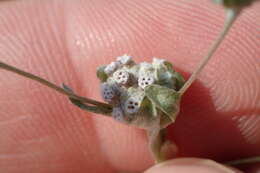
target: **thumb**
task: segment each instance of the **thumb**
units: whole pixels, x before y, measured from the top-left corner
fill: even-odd
[[[183,158],[179,159],[176,159],[167,161],[152,167],[143,173],[174,173],[172,172],[185,173],[195,172],[202,173],[242,173],[241,171],[231,168],[229,168],[225,166],[211,160],[202,159],[192,158]]]

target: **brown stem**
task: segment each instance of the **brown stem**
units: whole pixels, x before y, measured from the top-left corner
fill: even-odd
[[[94,105],[108,109],[112,109],[111,105],[104,103],[100,102],[87,98],[80,96],[77,95],[66,91],[62,88],[44,79],[32,74],[19,69],[15,67],[9,65],[2,62],[0,62],[0,68],[2,68],[8,71],[10,71],[22,76],[38,82],[44,85],[57,91],[62,94],[66,95],[71,98],[78,100],[82,102]]]
[[[260,156],[256,156],[258,157],[254,157],[242,159],[231,161],[224,163],[227,165],[233,166],[242,164],[255,163],[259,163],[260,161]]]
[[[186,91],[192,84],[197,78],[199,74],[203,69],[208,62],[212,57],[212,56],[219,46],[222,41],[223,41],[225,37],[232,25],[238,15],[239,15],[240,9],[227,9],[226,19],[223,28],[222,32],[219,34],[218,38],[214,42],[210,48],[207,55],[204,57],[196,69],[188,80],[180,90],[179,93],[184,94]]]

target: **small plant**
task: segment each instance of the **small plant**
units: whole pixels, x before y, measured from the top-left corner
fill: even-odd
[[[218,38],[210,48],[208,53],[202,60],[190,78],[185,82],[183,78],[173,67],[171,63],[162,59],[154,58],[152,63],[143,62],[139,64],[135,63],[131,56],[125,55],[119,57],[113,62],[107,65],[99,67],[97,71],[97,76],[100,81],[100,88],[102,97],[106,103],[99,102],[94,100],[76,95],[70,87],[64,84],[62,88],[51,83],[44,79],[11,66],[0,61],[0,68],[13,72],[41,83],[63,94],[67,95],[72,103],[84,110],[112,117],[116,120],[129,125],[134,125],[146,130],[149,138],[149,145],[155,161],[160,162],[167,159],[161,149],[164,146],[175,145],[170,143],[165,137],[166,127],[174,122],[179,112],[181,99],[183,95],[191,85],[208,62],[232,25],[236,18],[241,12],[243,8],[251,4],[254,0],[213,0],[226,8],[226,20],[223,29]],[[252,162],[260,161],[259,157],[258,157],[226,163],[231,165]]]

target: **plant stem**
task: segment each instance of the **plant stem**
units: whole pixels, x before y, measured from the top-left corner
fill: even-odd
[[[107,109],[101,106],[91,106],[83,103],[79,100],[75,99],[69,97],[69,99],[71,102],[73,104],[83,110],[94,113],[98,114],[102,114],[107,116],[111,116],[112,109]],[[74,91],[68,86],[64,84],[62,84],[64,90],[67,92],[74,94]]]
[[[22,76],[38,82],[48,87],[57,91],[62,94],[69,96],[69,97],[80,101],[83,102],[87,103],[101,107],[111,110],[112,109],[111,105],[104,103],[100,102],[87,98],[80,96],[77,95],[66,91],[62,88],[44,79],[30,73],[24,71],[17,68],[4,63],[0,61],[0,68],[2,68],[8,71],[10,71]]]
[[[163,156],[161,152],[161,149],[163,141],[164,141],[162,133],[160,129],[158,128],[157,128],[147,131],[147,133],[149,140],[149,144],[150,150],[152,154],[152,156],[156,164],[157,164],[166,160],[166,158],[163,158]]]
[[[227,34],[231,27],[233,23],[239,14],[240,13],[240,9],[227,9],[226,18],[223,28],[222,32],[219,35],[217,39],[217,40],[214,41],[212,46],[210,48],[208,53],[202,60],[195,71],[184,85],[180,90],[179,92],[182,96],[186,91],[192,84],[197,78],[199,74],[203,69],[219,46],[220,44],[224,39],[226,34]]]
[[[243,159],[231,161],[225,163],[226,165],[230,165],[231,166],[243,164],[252,163],[260,162],[260,156],[256,156],[258,157],[254,157]]]

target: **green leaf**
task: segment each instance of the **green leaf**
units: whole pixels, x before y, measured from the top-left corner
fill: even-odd
[[[152,103],[154,103],[156,107],[169,116],[172,121],[175,121],[177,115],[179,111],[180,94],[174,90],[169,88],[157,85],[150,85],[145,88],[145,95],[150,99]]]
[[[176,89],[177,91],[184,85],[185,81],[182,75],[176,71],[172,69],[174,68],[173,67],[171,63],[167,61],[165,62],[165,66],[166,66],[168,71],[169,71],[173,74],[173,78],[175,78],[176,82]]]
[[[98,67],[96,74],[98,78],[99,78],[101,82],[106,82],[106,81],[108,77],[106,73],[105,74],[104,69],[107,67],[105,66],[102,66]]]
[[[185,81],[183,77],[179,73],[174,70],[173,66],[170,62],[166,61],[165,60],[156,70],[156,75],[158,82],[159,85],[165,86],[169,88],[173,89],[177,91],[184,85]]]
[[[184,85],[185,81],[181,74],[175,71],[174,73],[174,77],[176,80],[176,85],[175,83],[176,87],[176,90],[179,91],[182,87]]]
[[[158,116],[158,115],[155,104],[152,102],[146,97],[145,97],[142,102],[141,105],[142,110],[149,113],[149,115],[152,115],[154,117]]]

